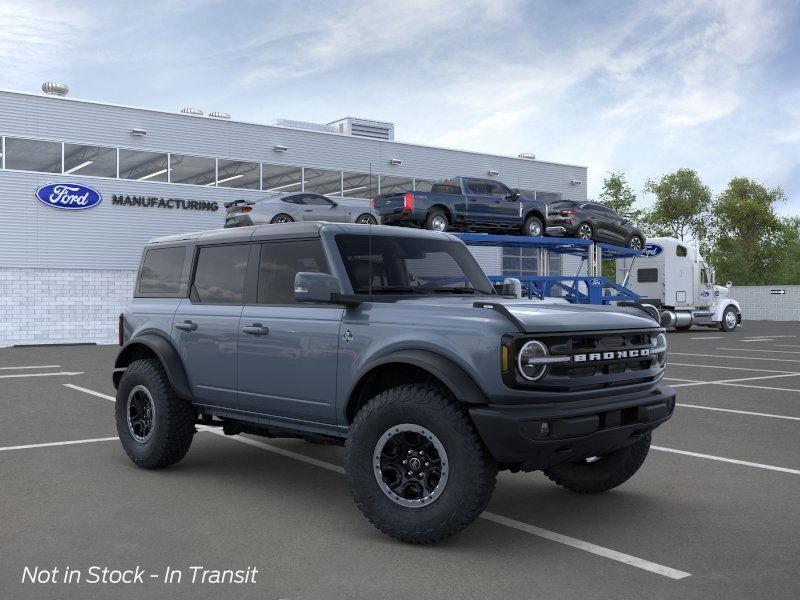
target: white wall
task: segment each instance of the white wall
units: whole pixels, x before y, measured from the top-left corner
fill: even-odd
[[[730,295],[740,303],[744,323],[749,320],[800,321],[800,286],[772,285],[774,286],[733,286]],[[785,290],[786,294],[772,294],[771,290]]]

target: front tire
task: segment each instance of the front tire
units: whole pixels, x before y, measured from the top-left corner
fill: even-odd
[[[637,235],[630,236],[628,243],[628,248],[639,251],[643,250],[643,242],[641,237]]]
[[[637,472],[644,462],[647,456],[651,442],[651,436],[649,432],[634,444],[599,457],[594,457],[576,462],[557,465],[544,470],[545,475],[555,483],[574,492],[584,494],[594,494],[610,490],[620,485],[629,479]]]
[[[594,232],[590,223],[584,222],[579,225],[576,231],[576,238],[581,239],[592,240]]]
[[[725,309],[723,313],[722,319],[719,326],[719,329],[724,332],[732,332],[737,328],[738,324],[738,316],[736,310],[730,306]]]
[[[390,389],[375,396],[355,416],[346,445],[346,466],[350,491],[360,511],[380,531],[403,542],[429,544],[446,539],[470,525],[486,507],[495,487],[497,466],[483,445],[463,407],[445,390],[430,384],[409,384]]]
[[[190,403],[177,397],[160,362],[155,359],[136,360],[128,366],[120,381],[117,391],[115,413],[117,431],[123,447],[129,457],[137,466],[148,469],[162,468],[179,462],[186,454],[191,444],[194,432],[195,412]]]
[[[529,216],[525,221],[522,230],[522,235],[533,237],[541,237],[544,232],[544,227],[541,219],[535,216]]]

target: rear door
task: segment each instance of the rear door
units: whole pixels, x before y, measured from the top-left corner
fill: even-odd
[[[254,302],[245,306],[239,321],[238,370],[238,399],[241,409],[296,424],[309,423],[335,424],[336,374],[342,307],[329,304],[296,304],[294,300],[294,279],[297,272],[330,272],[319,237],[302,240],[265,242],[260,245],[257,287]]]
[[[176,344],[185,368],[193,396],[198,403],[230,408],[236,408],[236,376],[238,332],[243,303],[245,280],[251,245],[247,243],[201,246],[196,250],[193,274],[190,283],[190,298],[183,298],[176,312],[173,323]]]

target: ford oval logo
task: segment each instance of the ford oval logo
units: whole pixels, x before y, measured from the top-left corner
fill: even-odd
[[[642,252],[643,256],[652,257],[659,255],[663,252],[663,247],[658,244],[647,244]]]
[[[78,210],[91,208],[99,204],[102,200],[102,195],[96,190],[85,185],[69,183],[59,183],[43,185],[36,189],[35,194],[37,200],[46,205],[66,210]]]
[[[603,280],[600,278],[593,278],[588,281],[590,286],[595,287],[599,287],[603,285]]]
[[[710,291],[706,290],[703,290],[700,295],[702,296],[700,297],[709,297],[710,295]]]

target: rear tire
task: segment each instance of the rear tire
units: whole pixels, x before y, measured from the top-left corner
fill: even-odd
[[[535,216],[529,216],[525,221],[522,230],[522,235],[533,237],[541,237],[544,233],[544,227],[541,219]]]
[[[627,244],[628,248],[640,251],[643,249],[643,241],[641,237],[637,235],[632,235]]]
[[[444,232],[448,230],[449,226],[449,219],[443,210],[439,209],[433,209],[428,212],[425,223],[425,229],[430,230]]]
[[[483,445],[463,406],[441,387],[428,384],[409,384],[390,389],[373,397],[355,416],[346,445],[346,468],[351,493],[359,510],[380,531],[400,541],[418,544],[429,544],[446,539],[470,525],[486,507],[495,487],[497,466]],[[407,467],[414,476],[407,476]],[[417,449],[422,453],[417,460]]]
[[[284,213],[280,213],[272,218],[270,222],[271,224],[275,224],[286,223],[294,222],[294,219],[290,216]]]
[[[357,218],[355,222],[359,224],[370,224],[374,225],[378,223],[375,217],[366,213],[361,215]]]
[[[593,239],[594,232],[592,226],[586,222],[582,222],[578,227],[575,234],[578,239]]]
[[[195,430],[195,411],[190,403],[177,397],[160,362],[155,359],[136,360],[128,366],[120,381],[117,391],[115,413],[117,431],[123,447],[129,457],[137,466],[148,469],[162,468],[179,462],[185,455],[190,447]]]
[[[647,456],[651,442],[651,436],[649,432],[633,445],[614,451],[591,462],[587,459],[574,463],[567,463],[555,466],[544,470],[545,475],[555,483],[574,492],[584,494],[594,494],[610,490],[620,485],[629,479],[637,472],[644,462]]]

